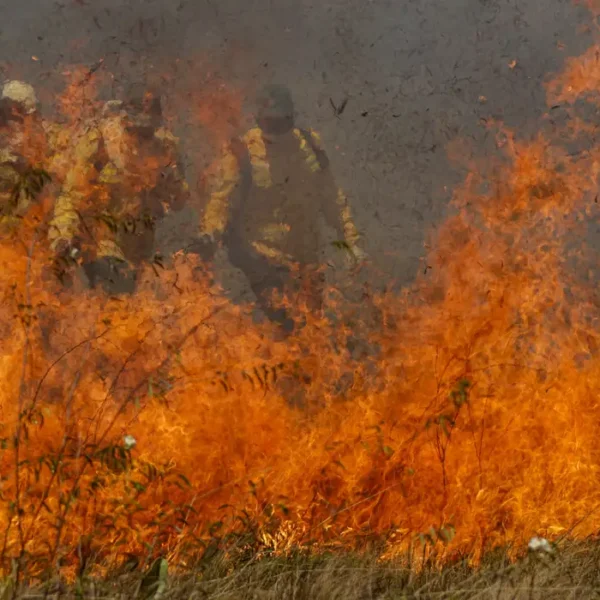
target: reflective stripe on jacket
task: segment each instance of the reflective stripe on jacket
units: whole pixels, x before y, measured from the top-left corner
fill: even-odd
[[[230,144],[223,148],[221,157],[210,168],[206,177],[207,188],[209,197],[201,223],[201,232],[210,235],[223,234],[228,226],[231,196],[241,181],[239,158]],[[268,159],[267,144],[260,128],[252,128],[241,139],[250,163],[252,184],[258,188],[268,189],[272,186],[271,169]],[[302,153],[306,164],[311,172],[316,173],[328,167],[326,156],[321,149],[321,140],[319,134],[313,130],[306,131],[297,128],[292,131],[298,142],[298,149]],[[337,197],[330,200],[336,204],[344,233],[345,241],[353,247],[359,239],[359,234],[354,224],[349,203],[344,191],[338,188]],[[255,248],[260,241],[254,241]]]
[[[92,197],[97,205],[93,207],[96,214],[111,217],[107,211],[111,196],[111,186],[127,182],[132,175],[129,171],[129,159],[137,157],[137,152],[126,130],[127,116],[125,111],[104,116],[98,123],[83,127],[65,139],[64,133],[59,130],[52,132],[57,139],[62,135],[60,149],[52,158],[51,169],[60,174],[62,185],[54,207],[48,234],[52,249],[56,250],[64,243],[70,244],[83,227],[80,215]],[[99,257],[111,257],[126,260],[114,230],[99,222],[93,229],[95,254]],[[176,151],[176,138],[163,127],[154,131],[154,137],[174,155]],[[118,196],[119,212],[125,211],[128,203],[137,206],[136,199]],[[179,171],[177,165],[173,164],[170,169],[184,191],[189,190]],[[147,182],[140,179],[138,186],[152,185],[154,178],[150,177]],[[103,164],[99,173],[96,171],[98,160]],[[72,136],[78,136],[77,142],[73,144]],[[157,174],[156,180],[161,181]]]

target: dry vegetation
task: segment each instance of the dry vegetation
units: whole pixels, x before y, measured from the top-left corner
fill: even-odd
[[[326,554],[252,558],[234,565],[219,554],[195,567],[189,574],[165,579],[164,590],[157,595],[151,580],[136,573],[121,574],[102,581],[83,580],[76,586],[60,586],[54,583],[46,587],[20,593],[17,597],[22,599],[61,598],[65,600],[79,598],[102,599],[159,598],[163,600],[204,599],[237,600],[407,600],[411,599],[482,600],[565,600],[570,598],[580,600],[596,598],[600,595],[600,546],[596,540],[570,542],[559,547],[553,556],[531,552],[514,562],[501,550],[486,555],[481,565],[475,568],[468,565],[468,560],[458,560],[440,570],[429,566],[419,572],[409,567],[406,559],[383,562],[378,561],[375,554]]]
[[[390,600],[398,598],[507,599],[594,598],[600,595],[600,548],[594,537],[600,529],[599,457],[600,305],[594,280],[574,272],[573,263],[585,271],[590,257],[566,242],[583,237],[587,223],[600,220],[597,177],[600,161],[595,125],[580,118],[574,107],[566,129],[525,142],[499,127],[505,159],[492,185],[484,186],[485,165],[477,163],[453,201],[456,212],[439,228],[423,272],[404,294],[362,298],[378,317],[371,327],[332,290],[327,306],[335,320],[296,304],[305,326],[284,342],[274,340],[270,326],[254,324],[245,311],[224,300],[196,256],[177,255],[167,269],[146,268],[135,295],[109,299],[100,291],[72,294],[49,280],[48,218],[61,178],[60,169],[32,184],[39,201],[1,246],[0,295],[0,600],[23,598],[166,598]],[[549,102],[567,104],[600,89],[598,49],[570,62],[549,88]],[[80,113],[81,82],[65,92],[67,159],[72,141],[88,129]],[[518,554],[533,534],[559,540],[553,550]],[[357,336],[378,350],[367,360],[354,359],[348,348]],[[570,153],[563,142],[585,141],[586,153]],[[81,196],[99,191],[83,180]]]

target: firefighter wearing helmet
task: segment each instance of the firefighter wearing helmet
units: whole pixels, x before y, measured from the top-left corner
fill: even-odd
[[[38,101],[33,87],[25,82],[14,80],[5,83],[2,87],[0,102],[0,225],[3,229],[14,227],[27,210],[33,199],[26,186],[22,185],[26,177],[35,177],[37,173],[41,177],[40,184],[45,183],[45,175],[40,175],[45,172],[38,168],[43,159],[42,154],[45,150],[43,126],[37,109]]]
[[[83,268],[91,288],[100,286],[110,293],[131,293],[135,288],[138,265],[152,258],[154,250],[154,223],[164,215],[165,210],[176,209],[183,205],[187,196],[187,186],[181,174],[177,160],[176,139],[161,125],[162,115],[158,99],[138,96],[127,102],[111,101],[106,103],[100,116],[84,127],[84,134],[76,140],[72,162],[55,205],[49,233],[52,247],[59,257],[82,254]]]
[[[12,80],[4,84],[0,101],[0,134],[2,138],[0,162],[1,187],[0,191],[3,209],[2,224],[16,226],[32,201],[31,195],[20,189],[19,185],[32,170],[31,157],[32,151],[41,150],[38,160],[57,181],[58,189],[48,224],[48,239],[50,247],[56,256],[54,270],[65,281],[64,277],[70,278],[72,267],[79,261],[86,241],[92,241],[96,255],[125,258],[117,245],[89,217],[90,207],[98,205],[98,193],[97,176],[103,150],[102,126],[92,120],[75,126],[40,119],[35,91],[32,86],[24,82]],[[36,144],[31,144],[31,135],[40,135]]]
[[[294,108],[290,92],[285,87],[272,85],[265,88],[259,98],[256,127],[252,128],[240,139],[233,140],[224,150],[222,157],[207,176],[208,200],[202,219],[201,230],[205,239],[227,247],[231,263],[242,270],[248,279],[260,306],[267,317],[289,329],[294,326],[284,310],[272,306],[269,299],[273,289],[281,289],[289,283],[291,273],[299,266],[301,276],[298,281],[308,288],[315,308],[321,305],[323,278],[317,269],[320,245],[319,218],[320,213],[358,260],[365,256],[359,245],[359,235],[353,222],[348,201],[343,191],[336,186],[317,132],[295,127]]]

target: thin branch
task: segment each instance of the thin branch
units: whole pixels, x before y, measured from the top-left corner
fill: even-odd
[[[17,580],[21,566],[21,560],[25,552],[25,540],[21,515],[22,510],[21,505],[20,462],[20,446],[23,421],[23,407],[26,385],[25,380],[26,376],[27,360],[30,344],[30,339],[31,319],[26,319],[24,323],[25,337],[23,348],[21,371],[18,396],[18,417],[14,438],[15,490],[15,504],[17,524],[20,545],[19,560],[17,566]],[[37,229],[28,250],[27,265],[25,276],[25,298],[27,307],[31,307],[31,267],[33,255],[39,231]]]
[[[96,341],[105,335],[109,330],[108,328],[100,334],[94,337],[83,340],[61,354],[56,360],[51,363],[38,383],[36,390],[32,399],[32,403],[28,410],[30,415],[35,406],[42,386],[48,376],[54,367],[64,358],[82,346],[89,342]]]
[[[57,455],[57,468],[53,469],[50,479],[46,486],[37,508],[34,513],[26,534],[25,539],[29,539],[29,535],[44,505],[50,494],[54,481],[58,475],[60,467],[69,439],[66,433],[66,427],[70,415],[70,411],[73,401],[75,392],[80,380],[82,370],[78,369],[71,387],[67,401],[65,425],[65,433],[63,437],[63,441]],[[82,359],[82,365],[86,360]],[[89,340],[91,342],[93,338]]]
[[[122,414],[134,395],[147,384],[151,376],[166,365],[172,359],[170,354],[154,369],[149,372],[127,395],[110,421],[105,430],[96,442],[98,446],[102,444],[113,428],[120,415]],[[77,488],[89,464],[88,461],[84,461],[73,481],[69,498],[65,504],[59,516],[59,521],[61,524],[65,522],[67,513],[69,509],[74,492]],[[187,331],[180,341],[176,348],[176,352],[179,352],[192,335],[208,320],[223,309],[226,305],[225,304],[218,307]]]

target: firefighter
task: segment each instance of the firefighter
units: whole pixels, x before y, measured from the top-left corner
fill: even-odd
[[[94,159],[98,153],[101,138],[98,128],[87,123],[75,128],[52,121],[42,120],[38,110],[38,103],[34,88],[25,82],[12,80],[4,84],[0,101],[0,120],[1,150],[0,165],[2,185],[1,194],[3,213],[2,222],[6,225],[17,225],[31,203],[32,197],[23,184],[39,164],[44,167],[44,172],[56,176],[60,187],[50,216],[48,238],[51,249],[66,263],[74,265],[81,249],[81,238],[79,234],[85,201],[89,198],[94,168]]]
[[[147,92],[142,95],[135,95],[126,108],[127,113],[130,117],[126,128],[129,136],[135,140],[136,151],[130,162],[128,170],[130,186],[140,191],[140,204],[138,211],[153,223],[160,221],[170,212],[177,212],[185,207],[189,199],[189,188],[185,177],[177,138],[165,127],[160,98]],[[145,229],[149,232],[144,242],[132,236],[124,235],[123,243],[126,255],[136,262],[151,259],[155,253],[154,228]]]
[[[46,181],[45,173],[41,168],[45,149],[43,125],[38,110],[38,103],[34,88],[25,82],[13,80],[3,84],[0,101],[0,225],[4,231],[18,225],[34,198],[33,190],[27,185],[28,179],[30,185],[36,178],[38,185],[34,188],[39,189]]]
[[[296,282],[303,287],[313,308],[320,308],[324,279],[318,269],[320,244],[319,215],[323,214],[329,225],[335,229],[338,238],[357,259],[365,258],[359,243],[359,235],[353,222],[348,201],[342,190],[336,186],[317,132],[296,127],[294,120],[294,107],[290,93],[285,87],[272,85],[265,88],[259,99],[256,125],[241,138],[232,141],[206,177],[208,199],[201,223],[201,232],[209,245],[226,246],[231,263],[245,274],[261,308],[268,318],[283,325],[285,331],[290,331],[294,324],[284,309],[274,306],[270,299],[274,289],[281,290],[293,279],[291,275],[299,271]]]
[[[177,159],[176,138],[163,127],[159,99],[134,97],[127,102],[109,101],[105,105],[101,116],[85,128],[85,133],[76,142],[72,163],[55,206],[50,233],[52,247],[60,257],[76,254],[83,250],[83,268],[91,287],[101,286],[110,293],[129,293],[135,290],[138,265],[152,258],[154,247],[154,224],[167,210],[181,208],[187,196],[187,185],[183,179]]]
[[[60,185],[49,220],[48,239],[55,257],[54,266],[55,273],[63,283],[70,281],[73,271],[81,261],[87,262],[104,257],[124,265],[126,260],[115,242],[111,232],[102,227],[99,218],[107,201],[106,192],[99,183],[99,176],[108,159],[102,133],[103,119],[84,119],[80,124],[57,124],[49,133],[51,144],[55,151],[50,160],[50,171],[58,175]]]

